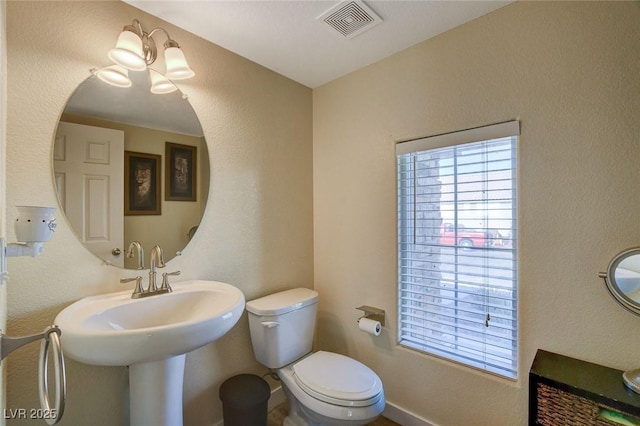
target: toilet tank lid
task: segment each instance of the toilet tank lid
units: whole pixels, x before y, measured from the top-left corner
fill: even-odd
[[[247,302],[246,305],[246,310],[257,315],[278,315],[293,311],[312,304],[317,303],[318,293],[313,290],[305,288],[297,288],[273,294]]]

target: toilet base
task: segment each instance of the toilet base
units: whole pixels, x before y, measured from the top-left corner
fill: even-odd
[[[299,403],[286,386],[283,385],[283,389],[285,393],[287,401],[288,407],[288,415],[283,422],[283,426],[322,426],[322,424],[315,422],[311,422],[306,419],[300,415],[300,410],[301,408]]]
[[[295,421],[288,416],[284,419],[283,424],[283,426],[305,426],[308,424],[306,423],[299,423]]]
[[[288,416],[284,419],[283,426],[361,426],[369,423],[377,418],[377,415],[372,418],[355,420],[329,418],[318,413],[301,404],[284,383],[282,385],[288,404]]]

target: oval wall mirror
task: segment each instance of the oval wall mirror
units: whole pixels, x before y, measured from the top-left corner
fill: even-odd
[[[640,247],[635,247],[624,251],[616,255],[610,262],[606,271],[599,274],[605,281],[607,288],[614,298],[624,307],[635,314],[640,315]]]
[[[150,79],[147,71],[128,71],[133,86],[126,88],[112,86],[92,76],[79,85],[70,98],[62,114],[56,130],[52,153],[54,183],[61,210],[77,236],[87,249],[109,264],[130,269],[139,268],[139,259],[126,257],[127,248],[134,241],[138,241],[148,256],[156,243],[162,247],[166,261],[179,254],[192,238],[200,223],[207,201],[210,173],[207,147],[199,120],[185,96],[179,90],[168,94],[150,94]],[[148,259],[144,259],[144,266],[148,269]]]

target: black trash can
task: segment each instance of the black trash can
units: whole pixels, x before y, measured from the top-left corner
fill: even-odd
[[[223,404],[223,410],[224,426],[267,426],[268,404],[268,400],[270,396],[270,388],[267,382],[258,376],[251,374],[241,374],[227,379],[220,387],[219,392],[219,396]]]

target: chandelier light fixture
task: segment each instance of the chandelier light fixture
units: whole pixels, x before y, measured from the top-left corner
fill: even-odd
[[[167,31],[162,28],[155,28],[149,32],[144,31],[139,21],[135,18],[131,25],[126,25],[119,36],[115,47],[108,52],[108,57],[115,65],[108,66],[95,72],[98,78],[107,83],[117,87],[130,87],[132,83],[128,75],[128,70],[139,71],[150,70],[151,86],[151,92],[159,94],[170,93],[178,89],[171,80],[184,80],[192,77],[196,74],[190,68],[178,43],[170,37]],[[157,32],[163,32],[167,39],[163,45],[164,51],[165,71],[164,75],[149,67],[156,61],[158,54],[155,41],[153,37]]]

